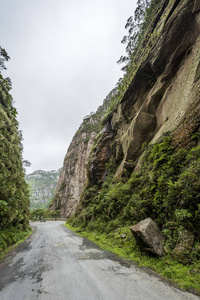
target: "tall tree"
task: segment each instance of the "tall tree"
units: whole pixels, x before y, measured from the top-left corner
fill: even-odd
[[[126,49],[125,47],[126,55],[122,55],[121,58],[116,62],[120,64],[125,62],[125,66],[121,68],[123,69],[121,70],[126,71],[128,66],[131,61],[131,57],[142,35],[149,23],[154,9],[156,6],[161,0],[138,0],[136,9],[134,13],[134,16],[130,16],[127,20],[125,27],[128,31],[128,34],[124,36],[122,40],[121,39],[121,43],[126,44]]]

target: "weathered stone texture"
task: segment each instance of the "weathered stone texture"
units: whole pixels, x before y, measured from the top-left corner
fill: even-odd
[[[149,40],[144,50],[140,57],[141,63],[132,82],[128,88],[121,102],[118,106],[112,118],[112,126],[115,132],[116,159],[122,163],[116,175],[123,174],[124,162],[130,160],[137,161],[142,152],[141,146],[145,142],[155,142],[164,132],[173,130],[181,124],[191,105],[196,99],[200,92],[200,74],[199,70],[200,52],[200,16],[199,1],[183,0],[185,1],[162,1],[163,5],[162,10],[162,17],[158,18],[154,25],[155,29],[153,34],[155,35],[152,47]]]
[[[157,225],[151,218],[147,218],[130,228],[131,231],[142,249],[152,253],[156,255],[161,256],[164,254],[163,242],[163,238],[162,234]]]
[[[79,200],[82,189],[87,180],[93,185],[100,184],[104,181],[107,174],[106,166],[112,156],[114,156],[119,166],[115,176],[119,179],[125,174],[133,171],[134,167],[139,168],[139,159],[142,153],[142,144],[156,141],[164,132],[176,130],[174,135],[178,143],[183,143],[187,136],[199,131],[199,116],[194,113],[199,112],[200,78],[200,1],[182,0],[162,0],[155,20],[150,24],[149,31],[146,37],[145,45],[138,54],[137,69],[133,79],[105,128],[99,136],[94,151],[93,156],[86,172],[86,166],[95,133],[92,134],[88,143],[83,142],[91,134],[82,132],[80,136],[76,135],[71,144],[67,153],[56,191],[57,193],[52,208],[60,207],[62,216],[69,216],[73,214]],[[108,103],[106,99],[100,110],[107,108]],[[193,121],[188,127],[188,115]]]
[[[91,148],[93,143],[94,138],[97,134],[94,132],[90,133],[82,132],[74,136],[67,153],[65,157],[62,170],[56,188],[54,200],[50,208],[52,210],[56,209],[60,209],[61,217],[70,217],[75,211],[77,205],[79,201],[82,190],[86,182],[87,177],[86,166]]]
[[[101,138],[99,142],[98,146],[93,159],[92,160],[90,164],[90,167],[88,171],[88,176],[91,184],[99,184],[103,182],[106,175],[105,167],[107,163],[108,163],[111,156],[111,147],[110,145],[113,139],[113,135],[112,130],[110,124],[107,124],[103,130],[101,134]]]

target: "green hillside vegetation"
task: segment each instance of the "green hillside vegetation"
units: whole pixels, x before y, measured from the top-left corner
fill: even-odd
[[[118,228],[119,226],[132,225],[150,216],[154,219],[163,231],[166,241],[166,245],[173,249],[177,241],[178,234],[181,230],[186,229],[194,233],[199,240],[200,236],[200,196],[199,192],[200,164],[200,146],[193,147],[189,150],[183,149],[176,150],[172,145],[172,137],[166,133],[156,144],[151,144],[147,146],[143,156],[139,172],[134,172],[129,179],[125,182],[125,178],[119,182],[115,182],[115,164],[111,163],[106,167],[109,173],[101,189],[99,186],[88,186],[84,192],[77,216],[71,218],[71,222],[89,230],[95,230],[108,233]],[[195,257],[200,258],[199,242],[196,243],[198,251],[189,255],[188,260],[193,260]]]
[[[106,176],[105,180],[94,185],[88,182],[83,192],[75,214],[69,220],[66,225],[83,235],[98,243],[105,249],[110,250],[127,258],[132,259],[140,265],[151,267],[164,276],[176,281],[180,287],[200,292],[200,170],[199,124],[195,132],[191,131],[187,141],[179,146],[174,133],[167,132],[154,144],[143,144],[143,154],[137,166],[137,170],[124,173],[120,180],[115,174],[119,166],[115,159],[113,154],[106,168]],[[129,35],[122,40],[127,44],[127,57],[121,57],[119,62],[125,63],[123,69],[125,73],[123,78],[119,80],[116,100],[104,117],[105,123],[111,119],[116,105],[122,98],[140,65],[141,59],[146,58],[158,35],[152,31],[157,21],[156,17],[160,12],[161,7],[159,4],[165,1],[158,0],[146,1],[138,0],[138,5],[134,17],[130,17],[127,22],[126,27],[129,31]],[[161,258],[150,256],[144,251],[139,250],[138,246],[130,231],[130,227],[142,220],[150,217],[157,223],[164,236],[164,242],[165,256]],[[179,255],[173,258],[173,252],[181,232],[188,232],[193,238],[193,245]],[[150,78],[149,85],[153,87],[155,78]],[[133,170],[137,162],[130,161]],[[126,234],[124,239],[120,238],[122,233]],[[185,122],[184,127],[187,128],[187,119]],[[98,148],[94,144],[93,149]],[[195,107],[198,112],[199,107]],[[111,147],[111,152],[115,150]]]
[[[22,143],[21,145],[22,138],[21,133],[18,128],[19,126],[16,118],[17,112],[13,105],[12,97],[10,93],[11,87],[11,82],[9,78],[4,78],[2,74],[0,74],[0,251],[1,251],[23,237],[28,229],[29,219],[29,194],[27,185],[24,178],[24,171],[22,163]],[[6,68],[4,64],[9,58],[5,50],[0,47],[0,68],[1,72]]]
[[[31,210],[39,208],[46,209],[48,208],[54,195],[54,193],[57,182],[61,169],[57,170],[59,171],[45,171],[39,170],[27,175],[26,176],[26,181],[29,186],[30,190],[30,206]]]

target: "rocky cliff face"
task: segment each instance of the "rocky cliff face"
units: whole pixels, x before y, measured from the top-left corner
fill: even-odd
[[[30,174],[27,174],[25,178],[30,188],[30,199],[31,209],[40,208],[47,208],[51,201],[54,196],[55,192],[56,185],[58,180],[61,169],[60,169],[56,171],[55,170],[49,171],[38,170]]]
[[[95,138],[99,134],[101,127],[100,122],[103,116],[109,105],[110,99],[116,94],[114,89],[106,98],[103,103],[103,105],[99,107],[96,113],[92,113],[85,117],[80,127],[73,138],[66,155],[64,161],[62,170],[56,187],[55,196],[50,206],[50,210],[60,209],[61,217],[68,217],[74,214],[75,210],[80,199],[81,194],[85,185],[87,181],[87,165],[89,161],[90,152]]]
[[[55,196],[53,202],[50,207],[51,210],[60,209],[60,213],[62,217],[66,217],[70,216],[74,213],[81,194],[82,189],[86,181],[86,165],[88,161],[89,154],[94,138],[96,134],[95,132],[88,133],[84,132],[80,132],[74,137],[70,145],[67,153],[65,157],[62,170],[56,187]]]
[[[117,108],[110,119],[111,126],[114,139],[113,150],[115,158],[120,165],[116,173],[116,177],[120,178],[128,168],[133,170],[142,152],[142,144],[157,140],[165,131],[172,131],[182,125],[184,120],[190,113],[191,105],[199,101],[200,86],[199,82],[200,62],[200,3],[197,1],[162,1],[158,13],[157,17],[151,25],[147,34],[151,37],[138,55],[139,64],[134,77]],[[100,153],[104,149],[100,143],[96,153]],[[101,158],[98,163],[98,154],[95,158],[96,165],[101,164]],[[96,175],[90,177],[92,183],[95,179]],[[199,130],[195,126],[194,131]]]
[[[196,95],[199,91],[198,76],[199,72],[200,42],[199,36],[200,30],[200,17],[199,12],[200,6],[199,2],[183,1],[172,1],[165,7],[166,0],[163,5],[165,8],[162,17],[157,23],[154,30],[158,35],[152,48],[145,59],[140,66],[136,74],[134,79],[126,92],[112,119],[113,128],[116,132],[116,143],[117,159],[122,160],[126,160],[131,159],[136,160],[139,156],[141,152],[141,146],[143,142],[148,142],[159,137],[161,133],[176,128],[182,120],[187,109],[196,98]],[[150,79],[153,78],[153,83]]]
[[[200,2],[187,0],[164,0],[159,2],[155,17],[149,25],[143,40],[137,50],[136,59],[131,70],[132,78],[122,98],[113,112],[107,115],[104,129],[96,136],[98,131],[88,133],[87,129],[76,135],[73,140],[68,151],[56,190],[57,194],[51,207],[52,209],[60,207],[63,216],[71,216],[75,211],[85,184],[88,188],[96,185],[99,191],[109,172],[107,166],[114,158],[116,170],[114,180],[119,180],[131,173],[135,168],[139,166],[143,143],[155,142],[166,131],[173,132],[177,146],[184,143],[188,146],[188,137],[198,133],[200,124],[199,119],[200,72]],[[78,213],[85,207],[80,205]],[[84,195],[80,201],[84,202]],[[88,119],[95,124],[92,120]]]

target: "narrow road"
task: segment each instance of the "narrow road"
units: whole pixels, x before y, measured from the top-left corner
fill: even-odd
[[[133,266],[127,266],[108,252],[100,250],[97,246],[85,239],[75,234],[63,226],[63,221],[41,223],[37,222],[32,224],[35,229],[34,233],[24,242],[20,245],[0,263],[0,300],[34,300],[38,299],[43,300],[131,300],[196,300],[200,298],[181,291],[164,283],[157,278],[150,275]]]

